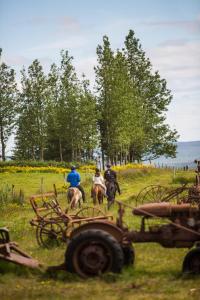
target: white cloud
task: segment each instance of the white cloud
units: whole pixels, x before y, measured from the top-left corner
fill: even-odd
[[[169,107],[167,114],[167,121],[172,127],[177,129],[180,136],[180,140],[190,141],[200,139],[200,127],[198,107],[199,107],[200,91],[200,41],[196,40],[192,41],[175,40],[173,41],[167,41],[161,44],[157,47],[148,51],[147,51],[153,64],[153,68],[158,70],[162,77],[166,79],[168,88],[172,89],[173,100]]]
[[[74,18],[69,16],[63,15],[64,16],[54,17],[41,16],[33,17],[28,19],[20,20],[12,25],[15,26],[19,26],[17,25],[24,26],[34,26],[38,27],[45,26],[49,26],[54,25],[52,26],[59,27],[65,29],[76,30],[81,28],[80,23]]]
[[[155,22],[153,21],[143,22],[142,24],[147,26],[156,27],[167,27],[173,29],[181,29],[190,33],[200,34],[200,16],[199,14],[195,20],[180,20],[170,21],[172,20],[160,21]]]
[[[14,56],[9,55],[5,55],[4,60],[6,64],[13,66],[20,66],[22,68],[23,65],[30,65],[33,61],[33,59],[32,58],[28,58],[24,56],[18,55],[12,55]],[[52,60],[48,57],[42,57],[39,59],[42,64],[48,64],[52,62]]]
[[[170,85],[173,90],[190,90],[194,88],[200,90],[200,41],[188,41],[183,43],[179,43],[179,41],[170,42],[164,44],[164,43],[157,47],[148,51],[148,53],[152,62],[154,69],[158,69],[163,77],[167,79]]]
[[[19,55],[12,55],[14,56],[9,55],[5,55],[4,60],[6,64],[11,65],[18,65],[22,66],[26,64],[31,63],[31,60],[23,56]]]
[[[72,36],[67,39],[63,40],[58,40],[53,42],[41,44],[28,49],[26,50],[30,52],[31,52],[47,50],[57,49],[61,50],[62,49],[67,49],[69,50],[79,48],[84,46],[85,45],[86,45],[87,40],[83,37],[82,37]]]

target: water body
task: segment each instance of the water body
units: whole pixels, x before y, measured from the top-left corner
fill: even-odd
[[[153,161],[153,163],[157,166],[161,166],[165,167],[165,166],[181,168],[180,167],[188,166],[189,168],[193,168],[197,166],[194,162],[195,159],[200,160],[200,141],[193,141],[191,142],[178,142],[177,145],[177,153],[176,158],[166,158],[162,156]]]

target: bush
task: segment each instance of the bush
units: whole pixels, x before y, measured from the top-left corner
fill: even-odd
[[[172,179],[172,183],[177,184],[183,184],[194,183],[194,178],[192,177],[188,178],[180,176],[179,176],[177,177],[176,177]]]
[[[83,162],[66,162],[48,161],[43,161],[21,160],[19,161],[15,160],[12,160],[8,161],[0,161],[0,168],[9,167],[7,166],[30,167],[50,167],[48,166],[55,167],[69,168],[72,166],[70,165],[74,165],[78,168],[82,166],[90,165],[95,166],[95,162],[91,161]]]

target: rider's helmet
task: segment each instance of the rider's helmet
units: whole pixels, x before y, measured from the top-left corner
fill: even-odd
[[[71,170],[75,170],[77,168],[74,166],[75,165],[71,166]]]
[[[108,163],[106,166],[107,168],[111,168],[111,164]]]

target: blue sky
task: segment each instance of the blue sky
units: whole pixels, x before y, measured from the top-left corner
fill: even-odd
[[[1,46],[3,50],[3,60],[16,70],[19,83],[19,72],[23,65],[27,67],[35,58],[39,59],[47,72],[51,63],[55,62],[59,63],[59,54],[61,49],[67,49],[74,58],[74,64],[79,75],[84,72],[94,85],[94,73],[93,68],[96,62],[96,48],[105,34],[109,36],[113,49],[121,48],[126,35],[129,29],[133,29],[140,40],[142,45],[153,65],[154,70],[159,70],[161,76],[167,80],[168,88],[172,90],[173,100],[167,113],[167,120],[171,127],[177,129],[180,135],[180,141],[200,140],[200,119],[199,115],[200,101],[200,0],[123,0],[106,0],[99,1],[93,0],[25,0],[0,0],[0,30]]]

